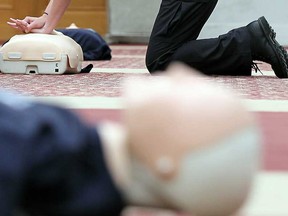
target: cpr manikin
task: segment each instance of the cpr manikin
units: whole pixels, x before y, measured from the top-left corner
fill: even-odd
[[[100,129],[103,135],[108,163],[117,184],[122,191],[128,203],[135,205],[143,205],[176,209],[191,213],[197,216],[227,216],[237,211],[241,207],[248,195],[258,166],[260,147],[260,135],[253,117],[246,109],[238,98],[231,92],[209,82],[205,78],[195,74],[191,70],[179,65],[175,65],[169,68],[166,76],[157,76],[133,79],[125,86],[124,98],[125,110],[123,114],[123,122],[119,125],[105,123]]]
[[[0,48],[0,71],[3,73],[37,74],[62,74],[67,72],[72,73],[77,73],[82,70],[83,54],[81,47],[73,39],[58,32],[54,31],[53,34],[39,34],[33,33],[13,36],[9,41]]]

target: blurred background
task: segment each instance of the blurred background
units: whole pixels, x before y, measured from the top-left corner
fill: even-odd
[[[160,0],[72,0],[72,3],[59,25],[58,28],[66,27],[73,23],[82,28],[92,28],[102,35],[109,43],[147,43],[155,17],[159,8]],[[283,45],[288,45],[288,15],[287,11],[288,5],[288,0],[219,0],[219,3],[200,36],[201,38],[212,37],[216,37],[221,34],[225,33],[231,29],[245,25],[263,15],[264,15],[276,31],[278,41]],[[18,18],[23,18],[27,15],[38,16],[42,14],[49,0],[27,0],[23,1],[7,0],[0,0],[0,27],[1,29],[0,40],[5,41],[18,32],[10,28],[6,25],[6,21],[11,17]]]

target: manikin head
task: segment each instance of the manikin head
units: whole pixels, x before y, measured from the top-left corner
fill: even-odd
[[[238,210],[245,200],[249,192],[253,177],[257,169],[259,157],[260,136],[253,117],[246,109],[238,98],[230,91],[208,81],[206,77],[200,76],[196,72],[181,65],[176,64],[170,67],[164,75],[141,78],[134,78],[127,82],[125,86],[124,99],[126,108],[123,115],[123,123],[126,134],[127,154],[129,158],[127,180],[123,187],[124,194],[131,203],[144,205],[173,208],[202,216],[222,216],[229,215]]]

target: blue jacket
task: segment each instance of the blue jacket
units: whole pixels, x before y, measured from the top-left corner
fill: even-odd
[[[14,215],[15,211],[25,212],[29,215],[86,216],[114,216],[119,214],[124,206],[124,203],[119,192],[115,186],[107,169],[103,156],[101,141],[95,128],[83,124],[74,114],[61,108],[28,102],[15,96],[0,93],[0,215],[7,216]]]

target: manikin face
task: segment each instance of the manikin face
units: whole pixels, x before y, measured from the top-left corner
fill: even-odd
[[[185,209],[190,212],[202,215],[224,215],[232,212],[240,206],[247,196],[254,172],[257,167],[259,148],[259,135],[252,116],[245,108],[239,99],[233,93],[210,82],[204,77],[181,65],[173,65],[164,76],[156,76],[139,80],[135,79],[128,83],[125,94],[127,109],[124,115],[124,121],[128,131],[128,140],[131,154],[138,170],[142,170],[143,176],[158,192],[157,196],[163,196],[163,201],[169,205],[173,204],[177,208]]]

